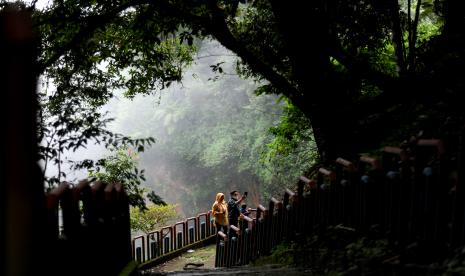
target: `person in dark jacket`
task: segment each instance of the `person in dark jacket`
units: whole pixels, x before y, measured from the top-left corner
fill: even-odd
[[[241,202],[242,202],[246,199],[246,195],[242,196],[241,197],[239,191],[233,190],[235,191],[230,192],[230,198],[227,205],[228,205],[228,216],[229,226],[233,225],[237,227],[240,214],[241,214],[240,208]],[[230,232],[229,236],[235,236],[235,232],[230,228]]]

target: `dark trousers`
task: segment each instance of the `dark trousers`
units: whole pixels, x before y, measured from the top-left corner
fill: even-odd
[[[236,232],[231,228],[229,228],[229,237],[233,237],[237,236]],[[230,225],[233,225],[237,227],[238,225],[238,221],[236,220],[230,220]]]
[[[228,226],[226,225],[220,225],[220,224],[215,222],[216,230],[217,234],[220,230],[221,231],[225,234],[228,234]]]

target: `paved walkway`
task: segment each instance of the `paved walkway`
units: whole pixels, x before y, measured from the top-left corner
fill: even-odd
[[[187,268],[204,269],[215,269],[215,244],[208,246],[193,250],[193,251],[185,253],[180,256],[175,258],[152,269],[145,273],[156,273],[163,275],[170,272],[179,271],[183,271],[186,264],[202,264],[202,266],[196,267],[191,265]],[[145,274],[150,275],[152,274]]]
[[[225,275],[240,276],[244,275],[253,276],[269,276],[267,275],[276,276],[293,276],[314,275],[318,275],[313,273],[310,269],[296,268],[292,268],[284,267],[277,265],[266,265],[268,266],[254,267],[247,266],[225,269],[227,268],[215,269],[216,268],[208,269],[196,269],[179,271],[165,272],[154,272],[142,275],[158,276],[165,275],[174,276],[178,275],[180,276],[203,275]]]
[[[215,254],[215,244],[201,248],[197,249],[192,252],[185,253],[178,257],[156,267],[152,269],[144,271],[141,275],[153,276],[170,275],[168,276],[178,275],[182,276],[199,275],[235,275],[239,276],[246,275],[251,275],[262,276],[260,275],[286,276],[317,275],[308,269],[283,267],[280,265],[270,265],[258,267],[246,266],[231,268],[214,268]],[[196,264],[204,264],[198,267],[192,266],[185,267],[187,263]]]

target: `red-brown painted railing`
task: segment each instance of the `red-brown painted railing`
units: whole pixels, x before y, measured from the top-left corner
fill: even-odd
[[[196,243],[205,242],[213,238],[216,232],[213,221],[211,218],[211,211],[207,212],[201,213],[194,217],[187,218],[170,226],[163,227],[159,230],[151,232],[145,235],[138,236],[132,239],[132,255],[134,259],[144,267],[149,267],[157,264],[157,261],[162,259],[165,260],[167,256],[176,256],[172,253],[178,253],[186,250]]]

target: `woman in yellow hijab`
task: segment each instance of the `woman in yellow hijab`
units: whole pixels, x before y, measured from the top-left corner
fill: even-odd
[[[228,214],[227,205],[224,199],[224,194],[222,193],[217,193],[215,202],[212,207],[212,214],[214,218],[217,231],[221,231],[226,234],[228,233]]]

